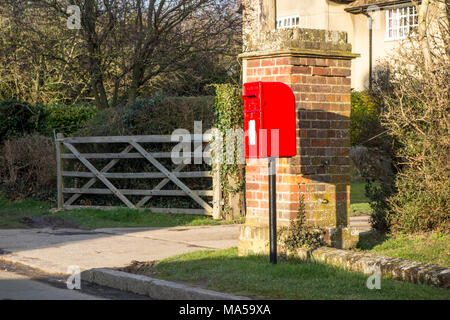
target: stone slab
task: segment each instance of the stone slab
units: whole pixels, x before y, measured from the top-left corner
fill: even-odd
[[[180,283],[152,278],[147,276],[137,275],[115,270],[105,269],[95,269],[82,272],[82,279],[90,282],[109,287],[142,295],[147,295],[154,299],[165,300],[249,300],[250,298],[241,296],[237,296],[200,288],[188,286]]]

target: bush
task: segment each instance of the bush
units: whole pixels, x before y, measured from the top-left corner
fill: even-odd
[[[392,137],[386,134],[388,130],[382,123],[382,117],[385,107],[383,99],[384,94],[376,90],[370,91],[351,91],[350,139],[352,147],[359,146],[363,146],[370,149],[378,149],[385,155],[392,155],[392,147],[393,141]],[[381,89],[384,83],[381,83],[381,78],[377,78],[378,82],[373,86]]]
[[[14,100],[0,102],[0,143],[5,140],[14,137],[20,137],[29,134],[36,133],[40,133],[44,135],[52,135],[52,129],[57,129],[67,135],[71,134],[82,126],[82,124],[93,117],[97,112],[96,108],[86,105],[76,105],[72,106],[66,105],[49,105],[45,106],[39,105],[32,105],[26,102],[22,102]]]
[[[195,120],[203,120],[203,130],[209,129],[213,124],[212,97],[181,97],[169,98],[158,95],[150,99],[138,99],[130,108],[123,106],[98,112],[88,106],[78,106],[74,107],[59,105],[50,106],[45,108],[46,114],[45,120],[49,128],[60,128],[59,132],[81,136],[125,135],[170,134],[177,128],[186,128],[192,132]],[[45,199],[52,198],[56,190],[56,178],[55,149],[51,138],[35,135],[28,135],[22,138],[16,138],[6,141],[0,152],[0,181],[4,190],[9,198],[18,198],[31,197]],[[113,168],[118,172],[145,172],[153,170],[151,165],[144,161],[132,159],[123,159]],[[156,179],[124,179],[113,183],[123,188],[135,188],[150,189],[160,182]],[[81,152],[119,152],[123,149],[123,145],[111,144],[103,145],[77,145]],[[154,197],[151,201],[166,201],[162,206],[184,207],[189,205],[191,201],[187,199]],[[97,195],[95,196],[83,196],[82,201],[111,205],[111,197]],[[210,179],[189,179],[189,186],[195,189],[206,189],[210,187]],[[76,160],[64,160],[66,170],[84,171],[85,167]],[[165,147],[173,148],[173,144],[145,146],[147,150],[156,152]],[[108,160],[90,160],[99,167],[109,162]],[[76,187],[81,187],[85,181],[81,179],[73,179]],[[172,166],[170,159],[158,160],[168,167]],[[209,170],[209,166],[202,169],[197,165],[196,170]],[[75,132],[79,124],[83,127]],[[49,132],[41,127],[41,132]],[[104,187],[99,182],[98,187]],[[89,119],[83,124],[84,119]]]
[[[392,232],[413,233],[434,231],[450,232],[450,168],[448,158],[450,151],[449,109],[450,69],[447,49],[440,40],[448,38],[449,31],[447,25],[426,41],[433,41],[428,48],[429,57],[425,54],[419,37],[412,37],[385,63],[390,75],[389,93],[380,94],[386,107],[382,119],[384,124],[389,130],[389,134],[398,144],[396,156],[403,164],[396,176],[394,192],[388,199],[389,210],[386,219]]]
[[[203,131],[210,129],[213,123],[213,113],[211,109],[213,102],[213,98],[208,96],[204,97],[167,97],[157,94],[151,98],[139,98],[130,106],[120,105],[112,109],[109,109],[98,112],[91,120],[87,121],[77,133],[77,135],[86,136],[127,135],[154,135],[170,134],[176,129],[181,128],[186,129],[193,133],[194,121],[203,121]]]
[[[90,119],[94,117],[97,112],[96,107],[92,107],[88,105],[76,105],[72,106],[64,105],[49,105],[44,108],[46,117],[46,125],[48,129],[58,129],[58,132],[62,132],[66,135],[70,135],[81,127],[83,123]]]
[[[23,137],[10,139],[5,142],[0,151],[0,179],[2,182],[2,189],[9,199],[22,199],[28,197],[46,200],[54,197],[56,182],[56,157],[53,139],[38,135],[28,135]]]
[[[366,185],[366,195],[370,200],[370,206],[372,210],[370,217],[370,223],[372,228],[384,234],[385,233],[389,232],[389,224],[386,218],[387,212],[391,209],[389,204],[387,200],[394,192],[395,187],[392,181],[385,181],[378,184],[370,181]]]
[[[377,134],[383,131],[380,120],[380,105],[371,94],[367,92],[351,91],[351,111],[350,134],[351,145],[353,146],[364,143],[367,140],[373,137]]]
[[[5,140],[10,138],[17,137],[32,133],[40,130],[45,127],[45,113],[42,106],[34,106],[26,102],[22,102],[14,100],[9,100],[7,101],[0,101],[0,143]]]
[[[448,172],[446,177],[436,178],[424,176],[429,172],[423,172],[419,171],[414,168],[409,167],[398,174],[395,183],[398,192],[393,195],[388,199],[390,208],[386,218],[387,222],[394,233],[444,232],[448,233],[450,229],[450,184]]]

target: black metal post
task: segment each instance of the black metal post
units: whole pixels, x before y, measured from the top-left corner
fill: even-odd
[[[372,73],[373,53],[373,20],[372,16],[369,15],[369,23],[370,27],[369,34],[369,90],[372,91],[373,76]]]
[[[270,262],[273,264],[277,264],[277,224],[276,217],[277,219],[276,206],[276,158],[270,157],[269,160],[269,166],[268,164],[269,170],[269,221],[270,243]]]
[[[373,78],[372,72],[373,66],[372,68],[373,60],[373,18],[369,13],[369,11],[361,11],[369,20],[369,90],[372,91],[372,86]]]

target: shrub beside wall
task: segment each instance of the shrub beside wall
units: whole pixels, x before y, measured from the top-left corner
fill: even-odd
[[[447,47],[442,44],[441,39],[448,39],[449,30],[447,25],[442,25],[442,29],[434,29],[433,37],[428,37],[430,53],[428,58],[423,52],[419,37],[410,37],[406,46],[400,46],[397,52],[386,61],[386,68],[389,72],[389,92],[380,92],[385,108],[382,117],[383,124],[389,129],[389,134],[398,144],[395,154],[401,165],[396,176],[394,192],[388,198],[389,210],[386,218],[392,232],[417,233],[434,231],[448,233],[450,229],[450,167],[449,163],[450,145],[449,97],[450,87],[450,64]]]
[[[56,159],[54,143],[52,138],[38,135],[27,135],[27,136],[6,140],[0,150],[0,178],[3,182],[2,186],[2,190],[9,199],[21,199],[29,197],[44,200],[54,199],[56,188]]]

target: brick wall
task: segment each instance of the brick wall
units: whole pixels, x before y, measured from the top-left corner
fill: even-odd
[[[321,58],[290,54],[281,56],[244,58],[244,82],[263,81],[279,81],[288,84],[294,92],[296,99],[297,133],[297,157],[278,159],[277,182],[277,217],[279,225],[287,225],[290,219],[297,216],[300,194],[304,197],[308,220],[311,224],[328,228],[344,227],[348,224],[350,168],[349,158],[350,94],[350,76],[351,60],[343,58]],[[263,226],[268,224],[268,193],[267,160],[248,160],[246,170],[246,185],[247,211],[246,226]],[[247,237],[251,239],[258,236],[248,234],[240,239]]]

